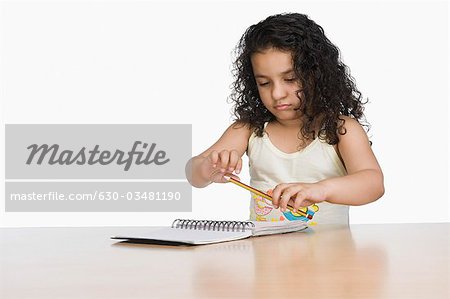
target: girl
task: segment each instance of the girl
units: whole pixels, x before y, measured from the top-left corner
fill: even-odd
[[[373,153],[365,129],[362,96],[356,87],[346,65],[340,60],[338,48],[329,41],[322,28],[305,15],[294,13],[274,15],[248,28],[237,46],[237,57],[234,67],[235,79],[231,96],[236,120],[211,147],[188,162],[186,169],[187,178],[194,187],[203,188],[212,182],[219,183],[228,182],[224,176],[231,176],[237,179],[242,167],[242,155],[247,152],[251,179],[250,185],[258,189],[272,193],[273,203],[256,196],[252,195],[250,220],[272,221],[285,220],[287,204],[293,205],[294,210],[315,204],[320,207],[313,220],[318,223],[348,223],[348,206],[365,204],[375,201],[384,194],[383,174]]]

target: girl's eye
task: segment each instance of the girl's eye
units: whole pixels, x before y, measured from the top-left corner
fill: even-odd
[[[296,81],[296,78],[288,78],[284,80],[288,82],[292,82]]]
[[[261,82],[257,84],[260,86],[264,86],[270,84],[267,82]]]

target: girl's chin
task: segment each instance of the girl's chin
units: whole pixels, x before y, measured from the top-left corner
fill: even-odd
[[[277,119],[280,120],[285,121],[289,121],[300,120],[300,115],[294,112],[290,112],[292,113],[276,113],[274,114]]]

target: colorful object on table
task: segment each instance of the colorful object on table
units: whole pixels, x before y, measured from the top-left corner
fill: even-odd
[[[319,210],[318,206],[314,204],[310,209],[307,207],[301,208],[294,212],[294,208],[288,204],[287,209],[290,211],[283,212],[284,216],[289,220],[295,220],[308,221],[312,219],[315,213]],[[272,201],[272,197],[268,194],[252,187],[241,182],[233,178],[228,176],[223,176],[226,180],[235,184],[255,194]]]
[[[289,220],[294,221],[299,220],[304,221],[308,221],[312,219],[315,213],[319,209],[317,205],[313,204],[315,205],[310,206],[310,208],[304,207],[299,209],[298,211],[302,213],[297,213],[290,211],[283,212],[284,216]],[[305,213],[308,216],[304,216]]]

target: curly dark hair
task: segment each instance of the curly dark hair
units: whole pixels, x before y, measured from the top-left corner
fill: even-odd
[[[249,27],[241,38],[235,50],[236,59],[233,66],[234,81],[230,98],[234,105],[233,113],[237,121],[247,125],[260,137],[263,135],[264,123],[275,119],[274,115],[265,108],[261,101],[253,72],[251,61],[252,54],[271,48],[292,53],[293,66],[296,77],[303,88],[297,92],[297,96],[300,100],[300,107],[303,117],[300,133],[305,140],[312,139],[318,137],[332,145],[339,143],[338,134],[342,135],[346,133],[344,126],[345,120],[339,117],[343,115],[353,117],[369,131],[369,125],[365,121],[362,95],[358,90],[347,66],[341,61],[339,50],[325,35],[323,28],[317,24],[306,15],[297,13],[284,13],[270,16],[258,23]]]

